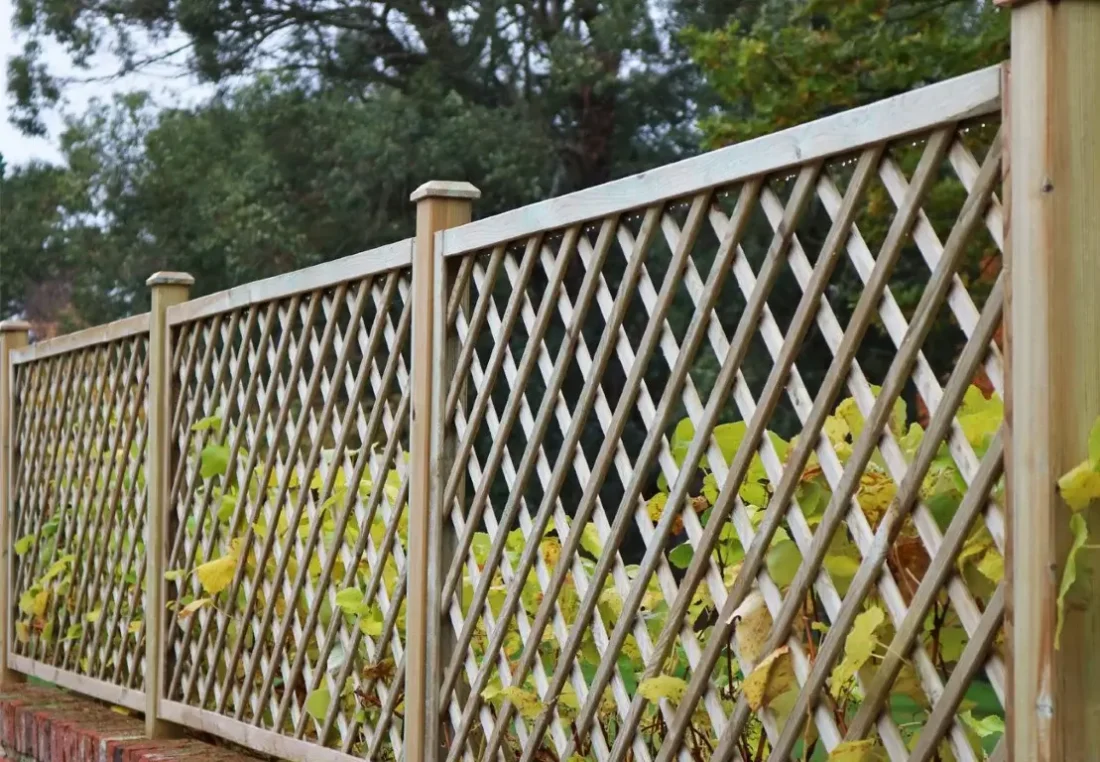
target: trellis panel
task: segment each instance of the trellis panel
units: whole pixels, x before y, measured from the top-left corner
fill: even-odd
[[[13,353],[13,484],[10,546],[13,617],[10,664],[12,668],[135,710],[143,708],[145,612],[144,607],[144,528],[146,495],[143,459],[147,430],[148,314],[32,346]]]
[[[638,192],[587,191],[588,208],[570,196],[439,235],[450,263],[443,337],[455,346],[455,382],[440,392],[441,422],[458,447],[438,467],[437,503],[453,536],[454,554],[444,563],[439,602],[457,641],[444,670],[440,709],[448,759],[804,759],[847,748],[891,758],[979,760],[993,753],[1004,718],[1003,612],[1003,362],[998,339],[1003,310],[1000,103],[994,98],[937,123],[895,101],[874,105],[892,114],[888,129],[792,162],[787,151],[760,152],[767,139],[699,157],[696,190],[678,166],[655,172]],[[806,146],[835,126],[826,120],[797,129]],[[976,80],[955,81],[961,94]]]
[[[395,270],[393,258],[361,257],[342,269],[325,266],[328,277],[304,292],[292,280],[171,308],[174,379],[172,521],[167,563],[171,614],[165,714],[168,719],[212,731],[270,753],[298,758],[401,757],[408,471],[410,300],[409,246],[404,245]]]

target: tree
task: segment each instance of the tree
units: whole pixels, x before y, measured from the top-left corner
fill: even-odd
[[[96,235],[66,210],[79,211],[80,189],[75,186],[73,176],[64,169],[41,163],[33,163],[19,167],[9,167],[0,160],[0,297],[0,316],[20,315],[32,321],[40,331],[59,324],[68,325],[72,318],[69,308],[71,304],[72,276],[76,262],[74,254],[81,242],[87,243]]]
[[[185,55],[188,69],[207,81],[228,82],[263,71],[277,71],[318,86],[339,86],[346,97],[366,100],[405,97],[429,102],[456,97],[491,120],[525,124],[524,133],[539,133],[552,160],[549,191],[554,194],[585,187],[675,158],[695,145],[689,130],[695,75],[670,36],[665,9],[646,0],[511,0],[404,0],[354,3],[341,0],[291,0],[287,2],[243,2],[239,0],[61,0],[18,0],[15,22],[28,38],[22,55],[9,63],[10,88],[18,103],[15,120],[27,130],[40,129],[39,111],[57,100],[64,89],[40,60],[43,42],[61,43],[78,65],[107,49],[121,58],[124,72],[153,64],[147,43],[150,39],[170,46],[182,36],[186,40],[173,61]]]
[[[984,0],[773,0],[749,29],[736,20],[719,29],[688,27],[683,39],[723,104],[701,120],[707,148],[727,145],[855,107],[1006,60],[1008,53],[1008,15]]]

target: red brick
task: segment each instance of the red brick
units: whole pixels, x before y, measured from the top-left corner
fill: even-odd
[[[0,692],[0,762],[164,762],[255,762],[249,756],[193,739],[151,740],[144,738],[144,724],[140,719],[113,711],[98,702],[58,690],[31,686],[20,686],[19,690]]]

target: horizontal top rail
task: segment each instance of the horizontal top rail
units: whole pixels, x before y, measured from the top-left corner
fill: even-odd
[[[369,275],[411,265],[414,239],[408,238],[399,241],[342,258],[225,290],[170,307],[167,312],[168,323],[173,325],[198,319],[214,314],[332,286]]]
[[[1001,67],[996,65],[857,108],[605,184],[541,202],[437,233],[437,248],[450,257],[521,238],[540,231],[557,229],[698,192],[774,171],[841,154],[930,129],[934,126],[998,112],[1001,100]]]
[[[91,346],[121,339],[137,334],[148,333],[150,313],[143,313],[106,324],[85,329],[39,342],[12,352],[11,356],[13,364],[25,363],[79,350]]]

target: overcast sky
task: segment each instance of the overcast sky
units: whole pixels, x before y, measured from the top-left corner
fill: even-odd
[[[0,152],[11,166],[35,159],[56,162],[61,160],[57,143],[63,120],[55,113],[47,119],[49,134],[47,138],[32,138],[21,134],[8,120],[11,101],[7,93],[7,59],[22,48],[22,43],[16,40],[11,24],[12,0],[0,0],[0,99],[2,118],[0,122]],[[151,91],[161,105],[179,105],[193,102],[206,94],[204,89],[191,82],[169,77],[144,74],[130,76],[115,82],[72,85],[62,89],[66,101],[65,110],[70,113],[82,113],[93,98],[104,98],[117,91],[141,89]],[[85,72],[73,71],[63,50],[47,50],[47,60],[51,71],[87,76]],[[113,69],[110,60],[102,60],[92,73],[99,74],[110,73]]]

